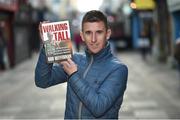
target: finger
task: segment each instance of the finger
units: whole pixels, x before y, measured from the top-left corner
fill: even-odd
[[[62,67],[70,67],[71,65],[67,62],[69,61],[63,61],[60,63],[64,66]]]
[[[69,57],[67,60],[69,64],[73,65],[74,64],[75,64]]]
[[[42,28],[42,22],[40,22],[39,25],[39,34],[41,39],[43,40],[43,36],[42,33],[43,35]]]
[[[46,20],[48,21],[44,21],[41,23],[49,23],[51,21]]]
[[[62,64],[60,65],[66,66],[66,61],[63,61],[59,63]]]

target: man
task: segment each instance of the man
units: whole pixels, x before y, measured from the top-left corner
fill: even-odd
[[[66,108],[65,113],[65,119],[95,119],[99,118],[103,119],[107,118],[111,119],[114,118],[118,119],[118,113],[123,100],[124,90],[125,92],[126,87],[128,72],[127,66],[120,62],[117,58],[112,55],[108,39],[111,35],[111,31],[108,27],[107,19],[105,15],[99,11],[93,10],[86,13],[82,21],[82,28],[81,35],[82,39],[86,45],[87,49],[85,50],[85,54],[73,54],[73,60],[69,59],[66,61],[61,62],[59,66],[51,64],[47,64],[45,56],[44,49],[41,50],[40,56],[36,67],[35,76],[35,82],[38,87],[46,88],[60,83],[67,82]]]

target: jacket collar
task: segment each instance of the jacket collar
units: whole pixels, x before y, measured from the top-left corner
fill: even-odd
[[[106,59],[112,56],[111,47],[110,49],[110,44],[111,43],[107,42],[106,47],[102,49],[102,50],[95,54],[90,53],[86,47],[85,53],[88,61],[91,59],[92,56],[94,61],[98,61],[101,62],[101,61]]]

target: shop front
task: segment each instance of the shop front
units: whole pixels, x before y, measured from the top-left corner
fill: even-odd
[[[5,46],[3,58],[2,58],[5,65],[7,69],[15,67],[15,65],[23,61],[31,56],[30,38],[32,37],[32,33],[31,28],[32,24],[31,20],[30,7],[26,7],[29,6],[24,2],[26,1],[14,0],[3,0],[5,1],[0,1],[0,23],[1,27],[0,28],[4,37],[5,41]]]
[[[2,57],[3,60],[6,67],[6,68],[10,68],[14,67],[15,63],[14,59],[15,59],[14,51],[14,47],[13,30],[13,25],[12,25],[15,12],[18,10],[18,1],[16,0],[5,0],[7,1],[3,0],[5,1],[0,1],[0,18],[1,28],[0,28],[2,32],[3,38],[4,36],[5,44],[4,53]]]

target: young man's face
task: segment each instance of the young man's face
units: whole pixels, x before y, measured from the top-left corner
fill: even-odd
[[[84,41],[87,46],[88,50],[92,53],[95,54],[97,53],[105,47],[107,40],[110,36],[111,34],[111,30],[109,29],[107,30],[104,23],[101,21],[99,22],[85,22],[83,25],[83,31],[81,33],[81,37],[83,41]]]

